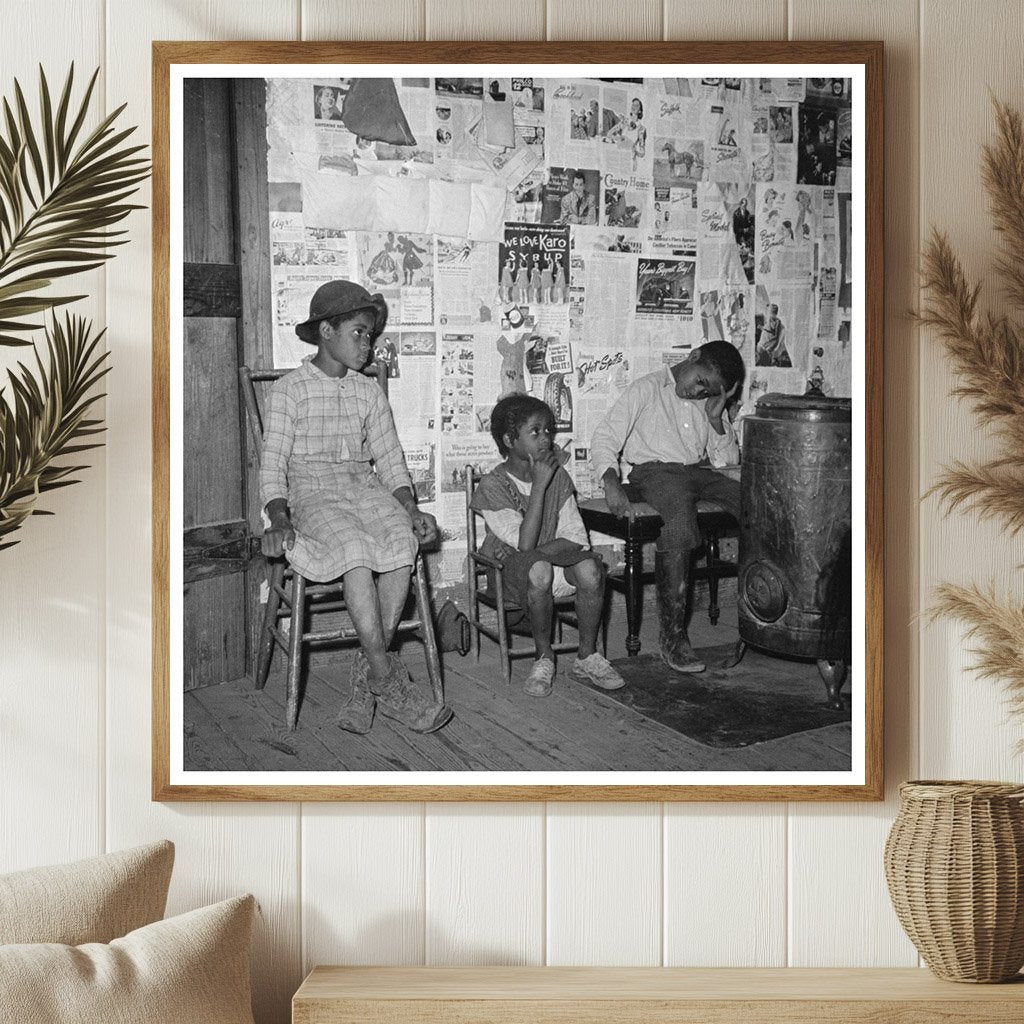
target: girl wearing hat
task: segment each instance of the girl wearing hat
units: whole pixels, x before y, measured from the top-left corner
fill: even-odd
[[[416,687],[398,657],[387,653],[407,597],[418,543],[429,542],[438,536],[435,518],[419,510],[391,411],[382,389],[359,371],[364,367],[387,320],[387,306],[381,294],[372,295],[353,281],[332,281],[320,287],[311,300],[309,318],[295,327],[298,336],[318,349],[273,386],[268,397],[260,478],[261,498],[270,522],[261,542],[266,557],[286,556],[295,570],[315,583],[343,579],[347,607],[362,648],[352,668],[352,697],[339,713],[338,724],[351,732],[367,732],[372,724],[375,707],[418,732],[432,732],[449,722],[453,712]]]

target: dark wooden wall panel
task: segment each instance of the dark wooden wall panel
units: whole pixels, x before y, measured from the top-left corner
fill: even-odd
[[[231,82],[225,79],[186,79],[184,83],[184,147],[183,188],[186,213],[183,228],[183,258],[189,263],[235,263],[232,168],[233,164]]]
[[[184,528],[243,518],[241,459],[237,376],[235,347],[236,320],[227,318],[185,318],[184,393],[186,407],[184,447]]]
[[[183,656],[184,673],[183,686],[187,690],[240,678],[243,674],[245,654],[245,591],[241,573],[194,581],[184,587],[184,635],[187,639]]]
[[[270,254],[266,122],[266,87],[263,79],[238,79],[234,84],[235,162],[237,170],[237,230],[240,290],[239,361],[253,367],[273,366],[272,312],[273,306],[269,268]],[[246,447],[247,427],[243,426],[243,449],[246,453],[245,510],[252,535],[259,536],[263,530],[258,490],[258,462]],[[248,607],[255,612],[261,611],[259,588],[266,578],[265,560],[258,556],[251,563],[247,574]],[[251,614],[248,621],[249,647],[247,671],[252,671],[252,651],[257,649],[260,614]]]
[[[186,80],[184,91],[184,257],[193,287],[186,309],[183,361],[185,415],[183,449],[183,526],[187,530],[246,520],[243,451],[238,395],[239,329],[238,311],[236,150],[233,81],[226,79]],[[211,559],[197,567],[194,552],[184,595],[186,648],[184,655],[186,689],[238,679],[245,674],[248,628],[246,574],[224,559]],[[219,575],[198,579],[207,573]]]

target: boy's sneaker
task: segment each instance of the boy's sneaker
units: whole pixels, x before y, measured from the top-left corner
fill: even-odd
[[[524,684],[524,691],[529,695],[537,697],[546,697],[552,692],[555,669],[555,664],[551,659],[544,657],[536,660]]]
[[[605,690],[614,690],[625,686],[625,680],[603,656],[596,652],[584,659],[576,658],[571,671],[572,677],[579,681],[584,682]]]

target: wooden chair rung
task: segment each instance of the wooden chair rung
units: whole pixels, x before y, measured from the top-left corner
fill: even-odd
[[[358,635],[353,627],[341,627],[336,629],[313,632],[304,632],[302,638],[303,643],[318,643],[342,641],[351,641],[358,640]]]
[[[552,643],[552,651],[556,653],[574,653],[579,651],[579,644],[571,642],[563,642],[561,643]]]
[[[314,599],[333,596],[337,594],[342,585],[341,583],[333,583],[329,584],[317,584],[307,585],[306,592],[308,598]]]

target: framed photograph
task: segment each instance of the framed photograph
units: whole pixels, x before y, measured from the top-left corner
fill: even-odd
[[[882,798],[883,615],[882,374],[882,43],[200,43],[154,42],[153,797],[162,800],[868,800]]]

